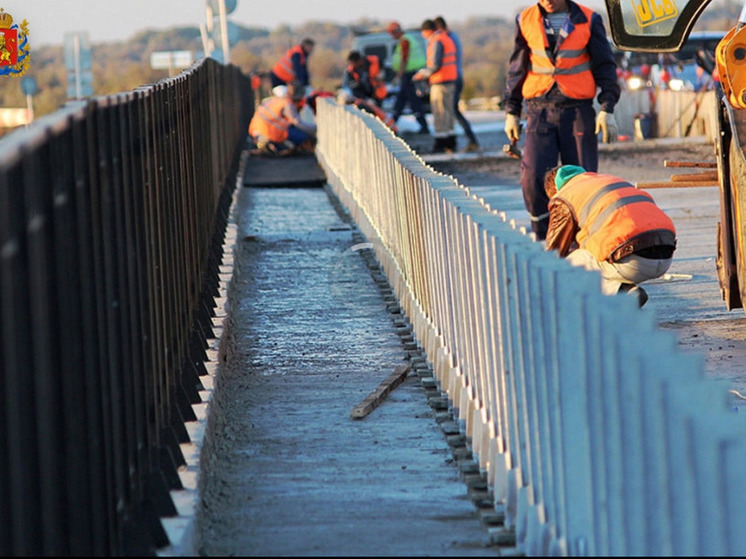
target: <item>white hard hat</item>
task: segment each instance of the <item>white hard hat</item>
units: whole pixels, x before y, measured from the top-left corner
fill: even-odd
[[[272,92],[274,96],[283,98],[286,97],[287,93],[287,86],[285,85],[279,85],[272,88]]]

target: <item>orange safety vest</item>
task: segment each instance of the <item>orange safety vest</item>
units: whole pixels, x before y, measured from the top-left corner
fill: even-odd
[[[274,97],[270,97],[260,104],[257,108],[249,124],[249,135],[253,138],[260,136],[268,138],[271,142],[284,142],[288,137],[288,130],[290,123],[282,115],[283,109],[292,102],[288,98]]]
[[[368,74],[370,83],[373,90],[374,97],[380,100],[386,99],[387,91],[387,87],[379,78],[381,68],[378,56],[372,55],[367,55],[366,58],[368,62]],[[360,75],[352,64],[348,64],[348,71],[353,78],[358,82],[360,79]]]
[[[538,5],[534,5],[522,11],[519,21],[520,30],[527,42],[530,54],[528,72],[522,88],[523,97],[527,99],[538,97],[548,92],[556,81],[564,96],[576,99],[592,99],[596,93],[596,84],[590,66],[591,58],[587,48],[591,33],[591,19],[594,11],[586,7],[578,6],[586,16],[586,22],[574,24],[574,28],[564,39],[558,38],[561,42],[553,60],[550,55],[543,17]]]
[[[432,68],[435,64],[435,56],[437,41],[443,45],[443,53],[441,67],[429,77],[429,83],[433,84],[456,81],[458,76],[456,49],[454,42],[444,31],[438,30],[433,33],[429,38],[427,48],[427,66]]]
[[[577,219],[579,230],[576,237],[579,246],[589,251],[600,261],[608,260],[616,250],[638,235],[651,232],[670,232],[674,239],[676,234],[673,222],[655,203],[651,195],[647,192],[636,188],[631,184],[611,175],[586,172],[571,178],[554,197],[564,200],[572,207]]]
[[[287,83],[288,83],[296,78],[292,62],[292,56],[297,53],[299,53],[301,57],[301,62],[305,65],[306,58],[306,54],[301,45],[297,45],[290,48],[283,57],[276,63],[272,69],[272,72],[279,78]]]

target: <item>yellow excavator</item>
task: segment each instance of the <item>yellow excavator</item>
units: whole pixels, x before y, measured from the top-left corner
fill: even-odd
[[[727,32],[716,48],[714,60],[698,59],[698,63],[718,77],[718,127],[715,145],[718,181],[720,188],[720,219],[717,230],[717,269],[722,295],[728,309],[744,308],[746,297],[746,0],[737,24]],[[605,0],[611,38],[618,49],[645,52],[675,52],[681,49],[697,20],[712,0]]]

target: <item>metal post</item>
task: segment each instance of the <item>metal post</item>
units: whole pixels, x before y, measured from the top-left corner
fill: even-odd
[[[225,0],[219,0],[219,5],[221,32],[223,56],[223,60],[224,64],[230,64],[230,55],[228,38],[227,27],[227,18],[226,11]]]
[[[26,129],[33,122],[34,116],[32,100],[32,95],[28,94],[26,96],[27,106],[27,110]]]
[[[81,70],[80,65],[80,52],[79,35],[75,33],[74,38],[74,49],[75,71],[76,97],[76,99],[81,99],[82,97]]]
[[[200,26],[200,30],[203,36],[203,45],[205,57],[210,57],[214,49],[214,42],[212,38],[213,20],[214,15],[213,14],[212,8],[209,4],[209,0],[206,0],[205,9],[206,21],[204,26]]]

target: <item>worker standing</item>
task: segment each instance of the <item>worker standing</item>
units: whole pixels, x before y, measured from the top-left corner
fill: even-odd
[[[604,142],[615,142],[618,129],[612,112],[621,95],[617,78],[616,65],[601,17],[590,9],[571,0],[539,0],[536,4],[525,9],[517,16],[514,48],[510,57],[504,98],[506,115],[505,130],[510,142],[517,143],[521,134],[521,113],[525,100],[526,114],[526,134],[521,165],[521,183],[525,206],[529,214],[533,231],[540,240],[545,238],[548,224],[548,199],[544,190],[544,174],[559,163],[580,165],[589,171],[598,171],[598,132]],[[596,92],[600,110],[597,116],[592,103]]]
[[[426,66],[426,56],[425,51],[417,38],[408,33],[404,32],[398,22],[392,21],[387,27],[388,32],[397,42],[393,52],[391,65],[393,70],[397,72],[398,90],[391,119],[396,123],[403,113],[404,108],[408,105],[419,126],[418,134],[430,134],[427,121],[425,117],[425,110],[423,101],[416,93],[412,78],[415,73]]]
[[[437,16],[434,20],[436,27],[440,30],[446,32],[453,41],[456,49],[456,54],[458,75],[456,82],[456,88],[454,96],[454,110],[455,118],[462,128],[468,140],[465,152],[474,152],[479,151],[479,143],[474,133],[468,120],[460,110],[459,106],[460,98],[464,86],[463,65],[463,50],[461,41],[457,33],[449,28],[445,20],[442,16]]]
[[[611,175],[585,171],[581,166],[563,165],[552,169],[546,174],[544,187],[549,200],[549,221],[545,249],[555,250],[574,265],[601,272],[601,292],[607,295],[625,293],[636,296],[641,308],[649,297],[638,284],[661,276],[669,269],[676,246],[676,231],[672,220],[657,206],[649,193],[638,189],[624,179]]]
[[[437,29],[433,20],[427,18],[421,25],[422,36],[427,40],[427,46],[426,67],[416,72],[413,77],[414,81],[427,79],[430,86],[430,103],[433,120],[435,141],[433,146],[432,153],[453,153],[456,148],[454,101],[457,76],[456,49],[452,39],[443,31]]]
[[[308,69],[308,59],[314,49],[315,43],[313,39],[306,37],[300,43],[288,49],[284,56],[274,65],[270,72],[271,87],[274,88],[279,85],[286,85],[294,80],[298,80],[304,88],[310,85],[310,77]]]

